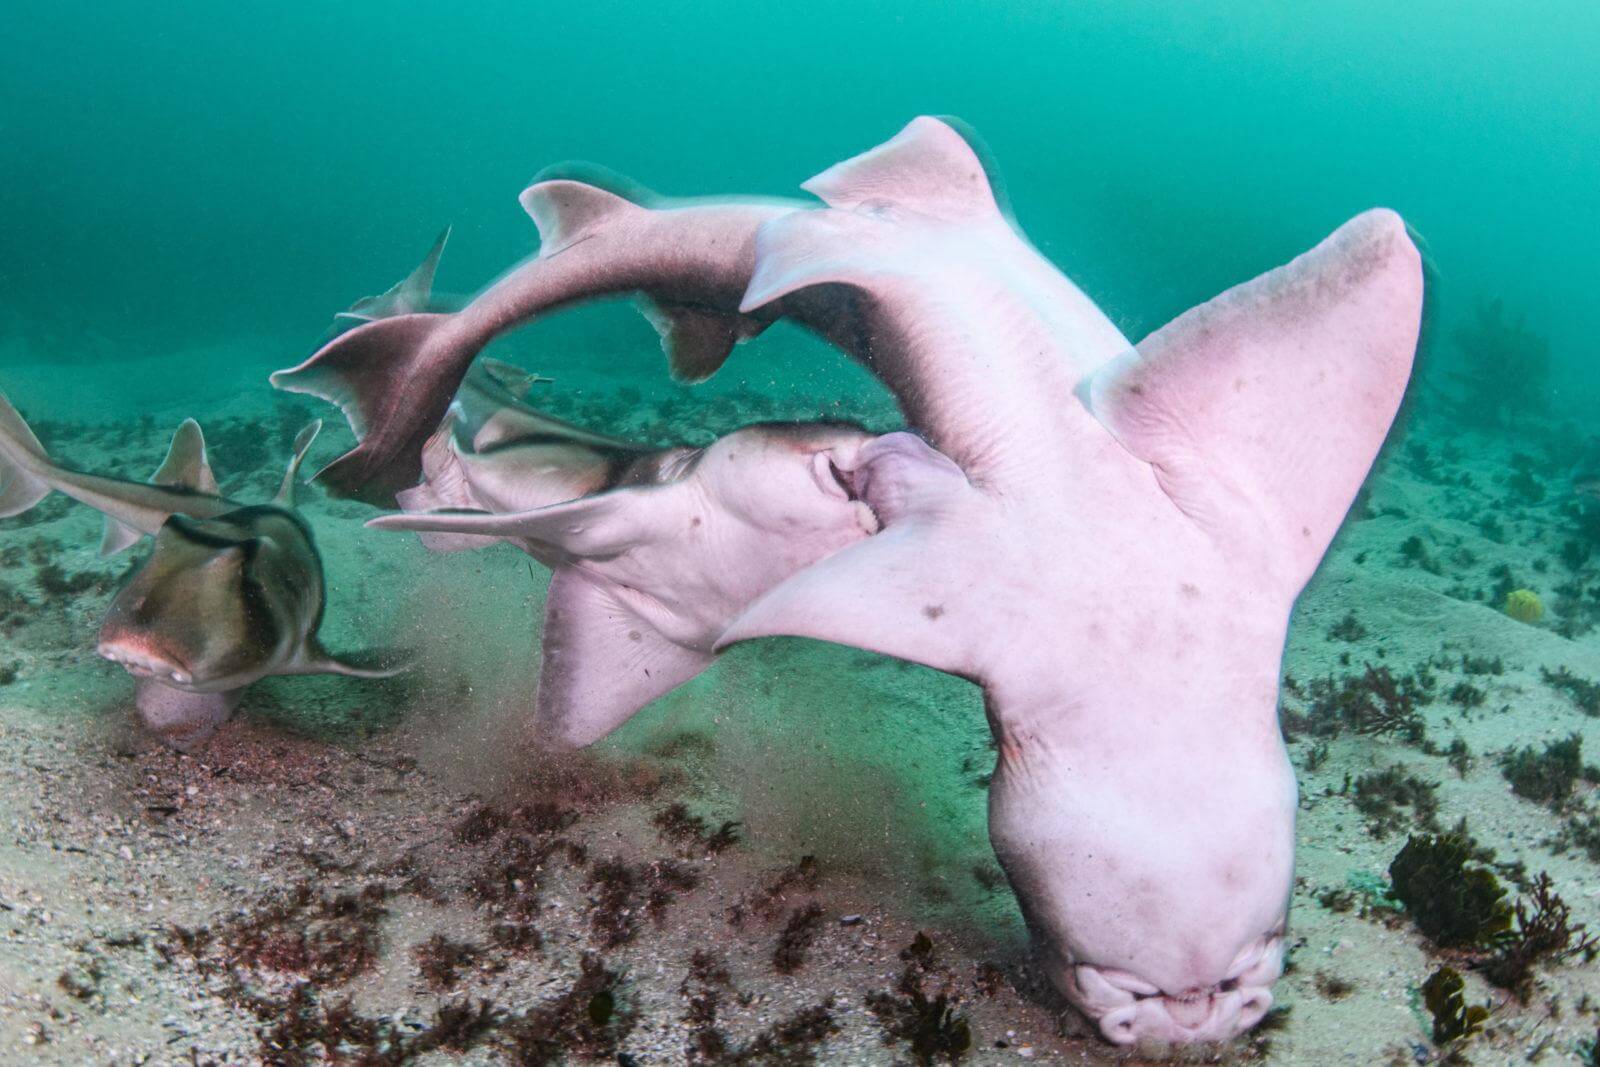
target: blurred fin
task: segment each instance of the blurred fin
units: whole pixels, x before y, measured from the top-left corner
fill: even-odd
[[[21,416],[4,396],[0,393],[0,518],[13,516],[28,511],[51,491],[51,487],[28,469],[38,464],[48,464],[49,460],[41,444]]]
[[[322,419],[316,419],[301,429],[296,436],[293,447],[293,454],[287,466],[284,477],[274,503],[285,508],[293,507],[296,482],[301,465],[322,427]]]

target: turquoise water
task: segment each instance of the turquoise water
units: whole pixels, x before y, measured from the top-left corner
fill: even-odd
[[[1469,811],[1481,834],[1535,871],[1549,867],[1586,920],[1600,926],[1582,843],[1551,847],[1552,836],[1595,812],[1594,781],[1577,784],[1573,808],[1543,807],[1509,793],[1496,753],[1583,732],[1593,760],[1596,719],[1543,677],[1548,667],[1600,678],[1600,525],[1569,483],[1599,379],[1589,365],[1600,225],[1600,9],[1591,4],[1392,3],[732,3],[693,4],[96,4],[0,13],[0,389],[35,421],[57,425],[61,458],[144,478],[177,415],[204,420],[226,492],[258,501],[275,486],[285,432],[314,412],[330,419],[318,461],[351,444],[332,407],[271,392],[265,372],[300,362],[338,310],[399,280],[446,223],[454,227],[436,288],[471,295],[538,247],[516,195],[547,164],[593,159],[666,194],[796,194],[803,179],[892,135],[917,113],[959,115],[988,142],[1019,224],[1134,339],[1217,292],[1297,255],[1356,212],[1379,204],[1399,209],[1428,247],[1436,320],[1403,433],[1295,618],[1285,670],[1303,681],[1358,677],[1368,660],[1440,677],[1427,722],[1439,746],[1468,735],[1476,770],[1456,774],[1442,752],[1364,736],[1290,738],[1302,789],[1299,885],[1292,921],[1319,950],[1354,942],[1347,972],[1396,982],[1359,1001],[1362,1054],[1388,1050],[1394,1003],[1438,962],[1414,937],[1397,963],[1387,929],[1318,904],[1320,889],[1376,885],[1406,834],[1370,832],[1349,799],[1352,778],[1412,760],[1444,798],[1442,825]],[[819,854],[908,917],[1016,950],[1022,925],[987,844],[985,798],[993,758],[977,689],[962,681],[845,648],[776,640],[742,647],[622,729],[603,751],[622,756],[704,748],[691,796],[709,812],[741,818],[750,857]],[[346,646],[417,640],[430,656],[408,704],[343,681],[266,681],[241,716],[286,736],[359,748],[370,733],[452,753],[473,767],[449,786],[475,790],[477,766],[514,761],[476,721],[526,712],[545,575],[508,547],[444,558],[360,526],[371,510],[307,492],[329,567],[329,631]],[[555,378],[555,410],[610,433],[719,433],[761,414],[858,416],[883,429],[895,418],[881,386],[820,342],[782,324],[740,350],[707,387],[667,385],[656,335],[634,310],[616,301],[545,320],[495,349]],[[51,723],[108,719],[128,680],[91,659],[93,627],[125,564],[93,562],[95,519],[66,507],[0,527],[12,591],[35,593],[21,549],[48,535],[69,570],[101,579],[84,600],[41,607],[12,696]],[[1342,1021],[1304,1009],[1299,1062],[1326,1062]],[[1531,628],[1499,611],[1511,586],[1535,590],[1546,612]],[[1453,666],[1466,651],[1506,660],[1492,680]],[[1485,711],[1446,696],[1456,682],[1490,691]],[[1313,1005],[1312,963],[1283,987]],[[1314,718],[1299,694],[1284,706]]]
[[[444,222],[458,227],[440,282],[469,293],[532,250],[535,238],[514,197],[533,173],[554,160],[594,158],[668,193],[786,192],[826,165],[884,139],[917,112],[958,114],[989,140],[1027,231],[1135,336],[1225,286],[1286,258],[1364,206],[1399,208],[1427,239],[1442,271],[1445,313],[1497,294],[1536,321],[1567,368],[1585,368],[1591,286],[1600,271],[1597,155],[1600,15],[1587,3],[1541,3],[1514,11],[1495,3],[994,3],[644,4],[603,2],[580,5],[188,4],[29,5],[1,15],[0,279],[7,308],[142,347],[247,333],[311,343],[332,309],[399,277]],[[638,340],[639,325],[621,314],[584,325]]]

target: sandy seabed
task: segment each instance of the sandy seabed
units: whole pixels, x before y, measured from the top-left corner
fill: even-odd
[[[362,529],[372,510],[309,490],[302,499],[326,558],[331,648],[393,642],[418,648],[421,667],[403,680],[275,679],[251,689],[236,720],[193,754],[170,753],[136,727],[128,678],[92,655],[93,632],[131,558],[97,560],[98,516],[57,497],[0,527],[0,1063],[602,1062],[855,1063],[944,1062],[966,1040],[961,1062],[1167,1063],[1159,1049],[1124,1053],[1098,1042],[1051,994],[1028,958],[1020,922],[984,837],[984,788],[992,760],[976,693],[962,682],[853,651],[784,641],[742,649],[584,757],[556,764],[520,742],[533,677],[545,574],[511,549],[432,557],[411,539]],[[1589,763],[1600,761],[1600,725],[1549,672],[1600,678],[1600,556],[1566,477],[1577,437],[1556,427],[1476,435],[1422,406],[1408,417],[1295,614],[1286,661],[1284,707],[1302,793],[1291,962],[1270,1027],[1229,1049],[1185,1053],[1180,1062],[1403,1064],[1438,1057],[1418,987],[1446,962],[1466,974],[1468,1000],[1492,1006],[1486,1030],[1456,1048],[1467,1063],[1577,1062],[1600,1022],[1600,966],[1579,957],[1537,969],[1526,1002],[1485,982],[1468,955],[1434,949],[1386,898],[1386,868],[1409,834],[1466,820],[1516,897],[1545,871],[1577,921],[1600,931],[1600,857],[1593,783],[1579,779],[1564,806],[1516,796],[1501,769],[1503,753],[1579,735]],[[144,416],[31,404],[50,377],[20,368],[0,380],[61,461],[140,478],[156,467],[179,412],[152,404]],[[225,492],[245,502],[269,498],[295,428],[321,410],[306,402],[218,387],[202,419]],[[1364,733],[1329,709],[1370,668],[1415,681],[1422,734]],[[664,439],[703,432],[691,405],[644,398],[623,413],[596,402],[555,409],[604,430]],[[728,423],[793,414],[748,393],[716,402]],[[1545,614],[1528,624],[1501,611],[1505,588],[1533,589]],[[885,426],[893,414],[865,403],[834,413]],[[1393,797],[1362,779],[1395,768]],[[316,456],[331,459],[345,441],[333,426]]]

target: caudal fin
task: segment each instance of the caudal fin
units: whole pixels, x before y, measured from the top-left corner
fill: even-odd
[[[20,415],[4,396],[0,393],[0,518],[13,516],[29,510],[50,492],[50,486],[38,476],[38,465],[49,462],[43,447]]]
[[[275,388],[319,397],[341,408],[359,444],[314,476],[334,494],[384,504],[391,503],[396,492],[414,485],[420,476],[422,446],[443,417],[474,352],[456,353],[433,342],[450,315],[410,314],[372,321],[336,337],[298,367],[273,373],[269,379]]]

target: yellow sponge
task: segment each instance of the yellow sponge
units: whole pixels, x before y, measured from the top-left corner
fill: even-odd
[[[1543,612],[1542,602],[1536,593],[1528,589],[1519,589],[1508,592],[1503,611],[1512,618],[1524,623],[1535,623],[1541,619]]]

